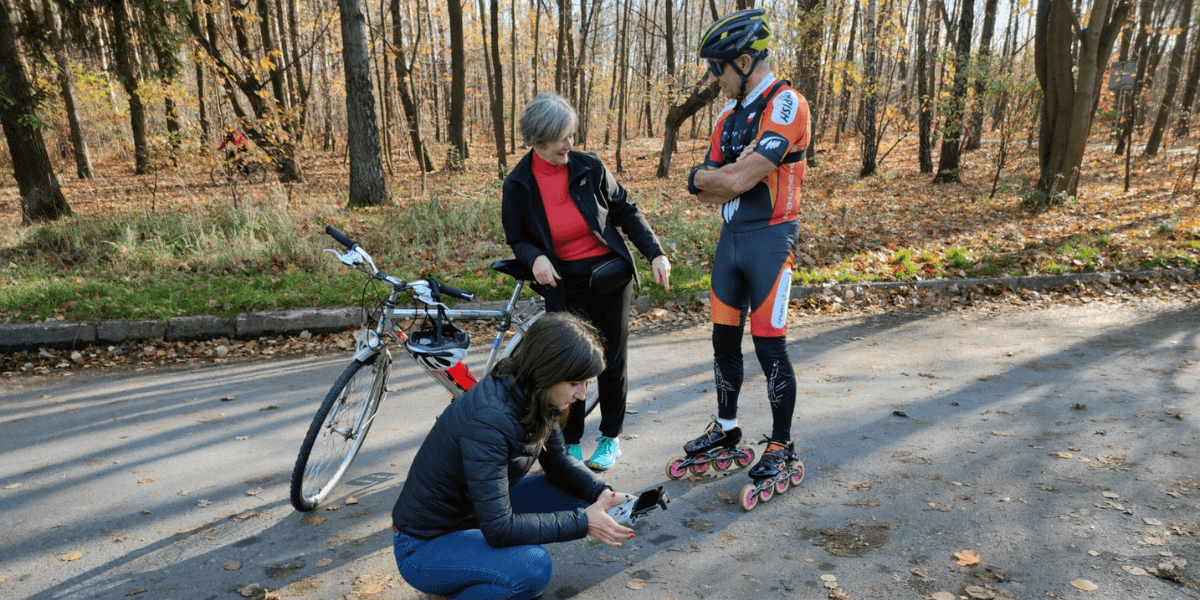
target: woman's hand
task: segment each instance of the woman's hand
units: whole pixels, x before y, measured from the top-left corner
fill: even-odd
[[[600,541],[611,546],[620,547],[621,543],[634,537],[634,531],[617,523],[606,512],[611,508],[617,506],[633,498],[630,494],[612,492],[614,493],[602,493],[595,503],[589,506],[585,511],[588,521],[588,534]]]
[[[535,261],[532,267],[532,272],[537,283],[552,287],[556,287],[556,280],[562,279],[552,265],[548,257],[544,255],[540,255]]]
[[[671,267],[670,263],[666,255],[661,255],[652,260],[652,268],[655,279],[655,283],[662,285],[667,292],[670,292],[669,281]]]

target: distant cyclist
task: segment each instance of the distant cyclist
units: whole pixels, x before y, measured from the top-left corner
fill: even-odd
[[[786,322],[795,244],[798,236],[797,214],[805,172],[804,151],[811,137],[807,99],[771,72],[767,48],[771,33],[762,8],[734,12],[717,20],[703,35],[698,54],[708,62],[708,82],[716,83],[729,101],[716,122],[706,159],[689,173],[688,190],[701,202],[720,207],[723,226],[712,267],[711,284],[712,339],[718,415],[703,435],[684,446],[689,456],[716,448],[732,448],[742,439],[737,419],[738,398],[743,381],[742,337],[748,313],[755,352],[765,375],[774,424],[761,460],[749,472],[754,481],[775,475],[796,459],[790,431],[796,396],[796,380],[786,346]]]
[[[218,149],[225,152],[226,162],[231,162],[244,169],[246,152],[247,154],[249,147],[247,138],[238,130],[232,127],[226,129],[224,138]]]

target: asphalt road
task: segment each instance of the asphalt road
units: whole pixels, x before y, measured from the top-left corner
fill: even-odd
[[[639,334],[631,340],[630,407],[619,463],[605,478],[624,492],[666,484],[671,506],[638,522],[636,538],[618,550],[587,540],[549,546],[557,562],[546,598],[824,598],[1200,598],[1200,401],[1200,305],[1158,301],[1141,304],[811,318],[792,323],[789,342],[801,389],[793,432],[809,473],[803,483],[746,514],[732,498],[748,480],[743,470],[717,478],[668,482],[663,469],[685,440],[701,433],[715,409],[707,326]],[[350,476],[324,508],[306,515],[294,512],[285,498],[295,453],[317,403],[349,358],[325,356],[169,370],[12,379],[0,396],[0,598],[242,598],[237,590],[255,582],[285,599],[422,598],[399,578],[391,553],[390,510],[421,439],[449,397],[404,359],[393,372],[392,391]],[[770,428],[763,380],[747,339],[747,382],[743,393],[742,428],[756,439]]]

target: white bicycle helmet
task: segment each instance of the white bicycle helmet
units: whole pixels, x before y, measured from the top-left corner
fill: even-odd
[[[421,362],[427,366],[436,370],[446,370],[467,357],[470,346],[470,336],[449,322],[443,322],[440,327],[431,324],[416,331],[411,334],[406,344],[407,349]]]

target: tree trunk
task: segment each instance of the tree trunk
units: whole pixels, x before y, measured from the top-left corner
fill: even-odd
[[[367,25],[361,0],[339,0],[346,90],[347,134],[350,168],[348,205],[353,206],[380,206],[388,203],[388,194],[383,174],[374,98],[372,90],[368,44],[366,35]]]
[[[498,0],[490,0],[491,55],[492,69],[494,74],[495,90],[491,109],[497,154],[498,172],[502,178],[507,171],[506,145],[503,114],[504,110],[504,96],[503,75],[499,47],[498,13],[499,9]]]
[[[1102,77],[1115,40],[1129,13],[1130,3],[1126,0],[1096,0],[1091,8],[1088,26],[1081,31],[1075,65],[1071,60],[1071,46],[1077,35],[1073,23],[1079,22],[1068,3],[1052,0],[1038,0],[1035,33],[1035,68],[1042,94],[1038,151],[1040,171],[1037,187],[1039,194],[1035,201],[1042,206],[1059,203],[1066,197],[1076,196],[1084,152],[1094,113],[1095,99],[1103,83]]]
[[[53,11],[50,0],[43,0],[42,5],[43,15],[47,26],[57,65],[55,72],[64,104],[64,108],[68,122],[73,153],[78,179],[90,179],[95,175],[88,146],[84,138],[76,104],[75,90],[70,73],[70,62],[60,32],[60,24],[57,14]],[[1,4],[0,10],[4,10]]]
[[[1180,107],[1180,113],[1175,132],[1176,138],[1182,138],[1187,136],[1189,132],[1189,125],[1194,114],[1198,83],[1200,83],[1200,32],[1194,38],[1198,41],[1193,43],[1195,47],[1191,60],[1186,80],[1186,84]]]
[[[149,38],[159,69],[159,73],[165,92],[163,98],[165,122],[168,135],[168,142],[172,152],[171,159],[173,165],[178,166],[178,152],[181,145],[183,135],[175,98],[173,85],[179,74],[180,65],[174,54],[178,49],[170,32],[170,27],[163,6],[154,6],[148,9],[155,13],[149,16],[151,20]]]
[[[943,120],[943,128],[944,136],[934,183],[961,183],[960,173],[961,143],[965,114],[967,88],[969,77],[968,71],[973,30],[973,16],[974,0],[963,0],[960,12],[960,16],[954,61],[955,69],[952,95],[947,105]]]
[[[800,21],[799,40],[796,51],[797,75],[793,87],[812,103],[816,104],[821,86],[820,78],[822,41],[824,37],[825,15],[826,9],[825,0],[799,0],[797,7],[801,15]],[[818,127],[813,127],[806,156],[809,164],[815,164],[815,142],[817,138]]]
[[[0,2],[0,87],[6,100],[0,103],[0,120],[6,139],[20,196],[23,225],[37,222],[52,221],[71,214],[71,210],[62,192],[52,167],[41,131],[33,123],[31,117],[36,114],[37,102],[25,73],[16,44],[16,34],[5,3]]]
[[[930,90],[930,77],[929,54],[926,48],[926,44],[928,25],[928,0],[918,0],[919,16],[917,27],[917,46],[916,65],[917,93],[919,101],[918,128],[919,152],[919,167],[921,173],[933,173],[933,168],[931,153],[932,105],[933,101]]]
[[[1144,156],[1154,156],[1158,153],[1171,112],[1172,104],[1178,88],[1179,78],[1183,73],[1186,50],[1193,0],[1181,0],[1182,4],[1178,19],[1179,25],[1175,43],[1168,68],[1166,88],[1160,101],[1155,122],[1152,129],[1144,150]]]
[[[876,161],[879,142],[877,137],[876,116],[876,106],[879,92],[877,75],[876,24],[877,0],[867,0],[863,31],[865,39],[864,58],[864,89],[863,93],[864,109],[861,149],[862,164],[859,177],[866,177],[875,173],[877,169]]]
[[[145,110],[139,92],[140,68],[133,49],[133,43],[129,36],[134,29],[126,0],[110,0],[109,8],[113,23],[112,31],[113,41],[112,49],[119,78],[129,97],[129,116],[133,136],[135,155],[135,174],[146,174],[151,171],[146,126]]]
[[[977,58],[976,76],[974,84],[975,96],[969,124],[967,128],[968,137],[965,147],[966,152],[980,149],[984,117],[985,104],[984,99],[988,87],[987,83],[991,69],[990,61],[992,40],[994,33],[998,0],[986,0],[985,5],[984,19]]]
[[[616,147],[615,170],[618,174],[624,172],[622,152],[625,135],[625,121],[628,93],[628,32],[632,0],[624,0],[623,18],[620,29],[619,57],[620,73],[620,81],[618,91],[618,115],[616,129]]]
[[[854,59],[856,33],[859,20],[859,3],[854,1],[854,9],[846,55],[842,86],[842,91],[835,134],[835,145],[839,144],[841,135],[845,128],[848,115],[849,102],[852,88],[851,82],[852,78]]]
[[[408,63],[405,51],[399,0],[392,0],[390,10],[392,14],[393,38],[393,52],[395,56],[395,69],[397,73],[397,89],[407,123],[409,136],[415,158],[423,172],[432,172],[435,168],[421,134],[419,109],[415,100],[415,87],[412,83],[412,68]],[[413,47],[419,47],[422,36],[422,31],[418,20]]]
[[[669,176],[672,155],[676,147],[676,141],[679,129],[685,121],[695,115],[698,111],[712,102],[719,94],[719,88],[716,84],[706,85],[706,77],[702,77],[694,84],[692,94],[681,104],[672,106],[668,109],[664,125],[664,137],[660,160],[655,177],[662,178]]]
[[[462,0],[447,0],[449,35],[451,47],[450,97],[447,141],[449,145],[447,160],[447,167],[451,170],[460,171],[465,169],[465,162],[469,155],[465,134],[465,53],[463,27]]]

